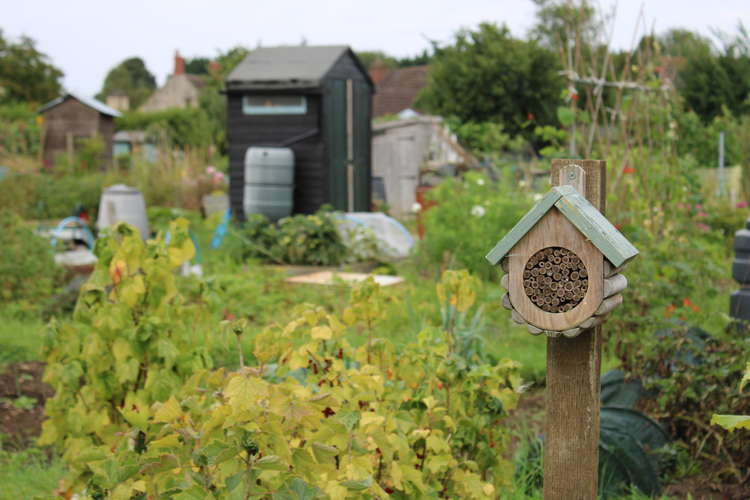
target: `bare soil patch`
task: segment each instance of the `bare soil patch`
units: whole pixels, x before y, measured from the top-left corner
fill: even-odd
[[[5,366],[0,374],[0,432],[3,436],[2,443],[4,449],[21,449],[29,445],[40,434],[45,401],[55,393],[50,386],[42,382],[45,363],[36,361],[9,364]]]

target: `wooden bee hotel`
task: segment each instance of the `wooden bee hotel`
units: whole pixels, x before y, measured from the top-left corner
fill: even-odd
[[[501,282],[508,292],[503,299],[503,305],[512,311],[514,321],[526,325],[529,332],[536,335],[575,337],[585,330],[600,324],[609,313],[623,301],[620,293],[627,285],[627,280],[618,271],[638,254],[637,250],[581,193],[585,184],[585,172],[578,165],[566,165],[560,172],[561,185],[553,187],[512,229],[486,256],[493,265],[500,263],[506,273]]]

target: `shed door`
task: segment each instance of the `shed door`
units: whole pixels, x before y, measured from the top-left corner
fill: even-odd
[[[370,155],[371,133],[369,120],[370,114],[370,98],[368,86],[363,82],[351,80],[335,80],[331,82],[331,94],[328,100],[328,118],[331,129],[328,135],[331,164],[330,177],[331,202],[336,209],[347,211],[370,211]]]

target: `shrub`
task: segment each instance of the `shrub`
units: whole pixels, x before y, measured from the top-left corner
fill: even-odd
[[[93,221],[95,219],[103,187],[114,182],[113,175],[97,172],[78,175],[57,175],[49,173],[39,173],[12,175],[0,180],[0,190],[4,193],[0,200],[0,208],[8,209],[27,219],[60,219],[74,214],[76,206],[80,205],[86,208]]]
[[[0,266],[0,302],[19,300],[40,300],[48,296],[53,292],[60,273],[53,259],[52,250],[48,241],[34,233],[22,219],[12,212],[2,209],[0,213]]]
[[[150,137],[171,147],[183,148],[194,146],[202,147],[210,144],[212,139],[209,119],[205,111],[200,108],[189,107],[181,109],[174,108],[153,112],[139,112],[135,111],[126,113],[116,119],[115,124],[117,130],[145,130]]]
[[[237,260],[242,261],[251,258],[282,264],[313,265],[331,266],[341,264],[347,256],[347,250],[337,230],[335,214],[324,209],[313,215],[296,215],[284,218],[274,225],[262,214],[251,214],[234,236],[240,240],[233,244],[233,252]]]
[[[25,103],[11,103],[0,106],[0,152],[22,155],[33,155],[39,152],[41,132],[41,125],[38,113]]]
[[[179,219],[170,226],[171,238],[169,245],[162,240],[150,240],[144,244],[137,230],[126,224],[116,225],[109,236],[98,239],[95,250],[98,260],[95,270],[81,291],[73,319],[53,324],[45,348],[47,365],[43,380],[54,388],[55,396],[47,401],[40,444],[56,444],[68,466],[74,488],[85,486],[98,470],[96,461],[106,458],[113,443],[119,442],[126,421],[141,408],[148,408],[156,401],[165,401],[194,373],[210,366],[209,343],[203,330],[195,328],[202,312],[201,307],[186,305],[176,289],[174,269],[192,256],[194,247],[187,233],[187,221]]]
[[[712,425],[718,424],[731,432],[737,429],[750,429],[750,415],[729,415],[713,414],[711,420]],[[750,380],[750,363],[747,363],[739,388],[740,392],[742,392],[745,386]]]
[[[713,413],[750,412],[750,401],[742,395],[734,383],[741,376],[749,346],[746,337],[736,334],[714,335],[680,321],[673,321],[672,326],[640,339],[638,347],[632,345],[623,365],[632,375],[639,378],[652,397],[642,402],[642,406],[649,414],[663,422],[673,437],[687,447],[693,459],[725,463],[713,480],[722,482],[741,481],[750,464],[750,453],[741,435],[724,436],[706,427]]]
[[[531,201],[529,196],[515,188],[507,176],[499,182],[492,182],[484,175],[477,173],[469,173],[462,179],[448,179],[429,192],[428,198],[437,204],[424,213],[425,237],[421,249],[435,264],[446,263],[447,258],[452,266],[466,268],[484,278],[495,276],[495,272],[484,257],[503,235],[512,228],[530,207]]]
[[[347,327],[371,330],[382,314],[379,287],[370,279],[353,289],[350,304],[340,319],[319,307],[301,306],[297,318],[286,326],[271,326],[255,338],[253,354],[258,364],[231,373],[199,371],[166,401],[150,405],[125,406],[122,412],[130,424],[130,430],[114,435],[111,447],[90,450],[80,461],[89,463],[88,493],[115,498],[147,497],[248,498],[255,495],[279,498],[411,497],[488,498],[511,481],[511,464],[502,458],[509,436],[497,423],[516,404],[519,381],[514,361],[504,360],[494,366],[479,364],[456,353],[450,329],[427,328],[398,353],[388,341],[372,338],[356,349],[344,339]],[[445,317],[466,314],[474,305],[474,284],[466,272],[448,274],[440,290]],[[244,334],[242,321],[228,325],[237,336]]]

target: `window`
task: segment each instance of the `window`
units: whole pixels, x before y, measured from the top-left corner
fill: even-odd
[[[242,103],[243,113],[253,115],[293,114],[306,114],[307,108],[306,98],[303,96],[280,96],[244,96]]]

